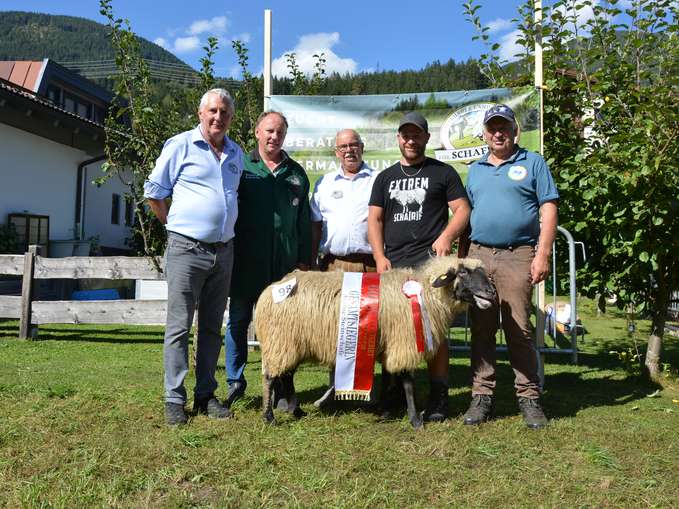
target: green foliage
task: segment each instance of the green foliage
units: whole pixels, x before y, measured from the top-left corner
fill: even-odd
[[[643,357],[635,346],[633,347],[628,347],[627,349],[615,350],[610,351],[609,353],[618,359],[626,372],[631,375],[639,375],[641,372]]]
[[[134,201],[136,218],[132,245],[137,251],[150,256],[162,254],[165,242],[165,229],[146,206],[143,194],[143,185],[152,169],[165,141],[176,133],[192,128],[196,123],[195,112],[199,97],[215,82],[212,72],[212,57],[217,47],[216,40],[210,37],[206,51],[206,56],[202,59],[201,88],[196,90],[188,88],[180,89],[171,104],[160,104],[154,101],[149,67],[142,54],[139,39],[132,31],[128,21],[115,17],[110,0],[100,0],[100,12],[108,21],[111,45],[114,51],[116,65],[120,72],[115,81],[115,97],[105,124],[107,161],[103,166],[104,180],[114,175],[132,175],[129,179],[129,197]]]
[[[326,59],[324,53],[316,54],[313,55],[314,61],[314,71],[309,77],[300,69],[296,59],[296,54],[293,52],[285,54],[285,56],[292,86],[291,95],[318,95],[323,88],[327,79],[325,69]]]
[[[11,59],[21,60],[28,59],[40,60],[47,57],[57,61],[76,61],[110,59],[114,58],[114,52],[108,40],[108,31],[105,25],[85,18],[37,13],[31,12],[7,11],[0,13],[0,51],[0,60]],[[143,38],[137,36],[141,52],[145,58],[176,64],[185,64],[170,52]]]
[[[255,140],[253,133],[257,117],[262,110],[263,100],[263,77],[255,76],[250,72],[248,64],[248,49],[242,41],[234,40],[231,46],[237,55],[242,77],[242,84],[235,92],[234,96],[237,112],[232,122],[229,132],[229,136],[242,146],[244,150],[249,151],[255,147]]]
[[[327,75],[316,73],[319,79],[317,94],[322,95],[398,94],[439,91],[462,90],[469,90],[486,88],[488,84],[486,77],[481,73],[475,60],[470,59],[464,62],[458,62],[450,59],[446,62],[435,61],[417,70],[389,71],[381,70],[351,74],[347,73],[341,74],[334,72]],[[277,95],[294,95],[299,88],[295,86],[295,79],[288,77],[283,78],[274,78],[273,86]],[[324,55],[317,55],[316,65],[321,64],[321,56],[324,64]]]
[[[617,0],[596,5],[586,0],[563,0],[544,7],[542,27],[534,26],[531,0],[523,5],[516,20],[522,35],[518,40],[524,49],[525,63],[511,68],[520,75],[511,75],[503,69],[493,51],[483,55],[479,66],[495,86],[531,79],[532,47],[537,37],[542,39],[544,50],[544,121],[545,155],[551,167],[561,194],[560,210],[561,222],[586,244],[588,251],[587,264],[578,273],[579,288],[588,295],[616,292],[621,307],[634,303],[638,309],[650,312],[653,319],[652,336],[662,338],[670,291],[679,287],[679,222],[676,217],[679,207],[679,172],[675,169],[679,151],[677,136],[679,129],[679,45],[678,4],[671,0],[633,0],[631,8],[622,10]],[[465,4],[466,15],[479,31],[478,38],[489,45],[488,30],[479,22],[478,5],[472,0]],[[580,25],[577,16],[584,8],[591,8],[594,15]],[[647,357],[647,364],[653,376],[657,358],[655,354]]]

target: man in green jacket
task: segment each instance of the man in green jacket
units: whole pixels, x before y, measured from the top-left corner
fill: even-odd
[[[247,330],[252,317],[253,306],[264,288],[296,268],[308,271],[311,261],[311,230],[309,200],[309,181],[303,168],[288,156],[282,148],[288,125],[286,118],[279,112],[269,111],[261,114],[256,125],[257,148],[245,157],[245,166],[240,182],[238,196],[238,217],[235,227],[234,247],[235,251],[230,296],[229,316],[225,339],[225,363],[229,389],[227,399],[228,406],[244,394],[247,383],[244,377],[244,370],[247,360]]]

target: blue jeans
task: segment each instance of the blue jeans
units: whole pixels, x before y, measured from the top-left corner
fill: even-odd
[[[194,398],[199,399],[212,395],[217,387],[215,373],[221,346],[221,329],[227,300],[233,262],[233,242],[229,241],[225,246],[214,248],[169,231],[166,253],[166,271],[168,290],[167,314],[164,344],[164,385],[166,402],[184,404],[187,398],[184,381],[189,369],[188,358],[188,340],[196,306],[198,304],[198,330]]]
[[[230,385],[235,382],[239,382],[243,384],[243,389],[247,384],[244,375],[244,371],[247,361],[248,352],[247,339],[247,331],[252,318],[253,308],[257,298],[237,297],[231,297],[229,305],[229,314],[224,341],[225,347],[225,363],[227,382]]]

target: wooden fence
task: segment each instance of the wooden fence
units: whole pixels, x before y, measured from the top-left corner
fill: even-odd
[[[48,301],[36,300],[37,279],[78,279],[91,278],[116,280],[127,279],[164,280],[166,276],[155,267],[151,259],[144,257],[82,257],[48,258],[39,256],[37,246],[30,246],[29,251],[23,255],[0,255],[0,275],[13,275],[22,276],[22,296],[0,296],[0,318],[12,318],[20,320],[19,337],[25,339],[36,336],[38,325],[48,323],[85,324],[165,324],[166,300]],[[163,258],[157,258],[159,267],[163,268]]]

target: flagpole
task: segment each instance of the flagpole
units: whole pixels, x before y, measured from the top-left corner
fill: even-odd
[[[540,154],[544,155],[544,125],[543,121],[544,109],[543,80],[543,62],[542,39],[542,0],[534,0],[534,23],[535,45],[534,51],[535,73],[534,84],[539,96],[539,150]],[[536,338],[537,348],[545,347],[545,282],[541,281],[535,288],[536,298]],[[544,354],[538,354],[540,387],[544,389]]]
[[[264,65],[263,76],[264,88],[263,92],[264,102],[263,106],[264,112],[268,110],[269,101],[272,94],[272,12],[269,8],[264,11]]]

